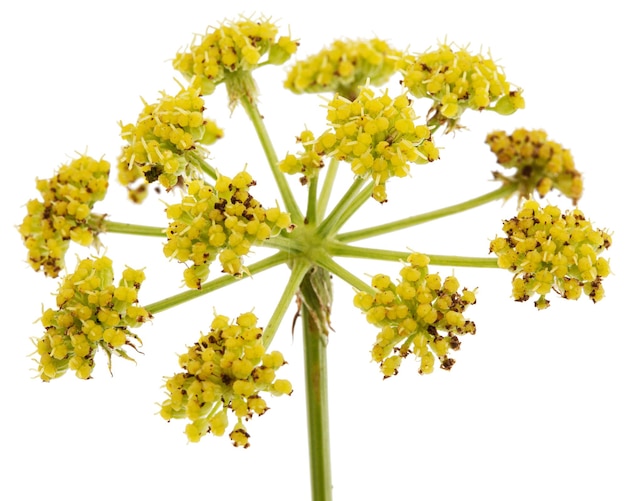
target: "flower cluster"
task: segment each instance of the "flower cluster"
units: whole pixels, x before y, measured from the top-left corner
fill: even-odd
[[[358,292],[353,303],[365,313],[367,321],[381,329],[372,350],[373,360],[378,363],[385,378],[396,374],[403,359],[411,352],[420,359],[420,374],[428,374],[434,370],[435,356],[439,359],[441,368],[449,370],[456,361],[448,356],[449,350],[459,350],[461,342],[457,336],[469,333],[475,335],[476,329],[474,322],[467,320],[463,314],[467,306],[476,303],[475,292],[464,288],[459,292],[459,281],[454,277],[448,277],[442,280],[439,274],[429,274],[428,269],[429,257],[418,253],[409,255],[407,265],[400,272],[401,279],[396,286],[389,277],[381,274],[374,276],[371,283],[378,292],[373,296],[366,292]]]
[[[333,135],[326,133],[318,140],[315,136],[313,132],[307,129],[302,132],[296,139],[297,142],[302,144],[304,151],[297,154],[288,154],[279,164],[279,169],[286,174],[302,174],[301,183],[306,184],[308,180],[316,177],[319,173],[320,169],[324,167],[324,163],[323,156],[327,153],[325,145],[332,147],[335,143],[335,139]]]
[[[368,83],[376,86],[384,84],[398,69],[398,64],[404,54],[390,47],[386,41],[375,38],[367,40],[335,40],[331,46],[308,58],[295,64],[289,72],[285,84],[286,88],[296,93],[334,92],[352,101],[356,96],[360,87]]]
[[[175,97],[163,93],[159,102],[152,104],[144,103],[144,108],[135,124],[122,125],[121,137],[128,143],[123,149],[118,161],[118,177],[120,182],[128,188],[132,200],[139,202],[147,195],[146,184],[157,181],[168,190],[179,182],[179,176],[191,177],[198,168],[198,159],[206,155],[203,145],[212,144],[224,134],[214,122],[203,118],[204,102],[197,89],[182,89]],[[139,187],[131,187],[137,180],[141,180]]]
[[[291,383],[284,379],[276,379],[276,371],[286,363],[281,353],[276,351],[266,353],[262,337],[262,328],[257,327],[257,317],[250,312],[239,316],[234,324],[227,317],[219,315],[213,320],[210,333],[204,335],[179,358],[179,364],[183,371],[166,379],[167,398],[161,406],[161,416],[168,421],[173,418],[188,418],[191,422],[186,427],[186,433],[190,442],[197,442],[209,432],[217,436],[222,436],[228,426],[228,408],[238,419],[229,435],[235,446],[249,447],[249,436],[243,423],[255,415],[262,415],[269,409],[260,392],[268,392],[277,396],[293,393]]]
[[[180,203],[168,206],[166,213],[171,221],[166,231],[168,241],[164,247],[164,252],[167,257],[176,259],[181,262],[190,262],[190,266],[183,272],[187,287],[199,289],[209,273],[209,266],[218,256],[224,272],[239,277],[245,270],[241,258],[248,253],[252,245],[262,242],[281,230],[291,227],[290,216],[276,208],[264,209],[259,202],[249,194],[249,188],[255,184],[250,174],[244,171],[232,178],[220,176],[213,187],[200,180],[194,180],[189,183],[187,193]]]
[[[490,245],[490,252],[494,252],[498,257],[498,267],[513,271],[513,296],[516,301],[524,302],[537,293],[539,298],[534,305],[539,309],[548,308],[549,302],[545,297],[552,289],[566,299],[578,299],[583,292],[595,302],[602,300],[604,293],[601,280],[611,272],[607,259],[597,256],[611,245],[611,236],[604,231],[594,229],[579,209],[563,213],[557,207],[549,205],[542,209],[536,201],[528,200],[524,204],[517,216],[504,222],[503,229],[507,236],[495,238]]]
[[[136,350],[135,343],[141,343],[140,339],[128,329],[140,325],[152,317],[145,308],[137,305],[137,294],[141,284],[145,278],[143,271],[126,268],[117,288],[113,284],[113,271],[111,259],[104,257],[94,259],[84,259],[78,263],[75,272],[66,276],[59,287],[56,301],[58,309],[47,309],[40,320],[46,332],[36,343],[39,365],[38,369],[41,379],[45,381],[60,377],[69,369],[75,371],[77,377],[84,379],[90,378],[94,365],[94,356],[99,347],[108,355],[110,370],[112,354],[132,360],[123,348],[127,345]]]
[[[385,184],[390,177],[405,177],[410,171],[409,163],[425,163],[439,159],[439,152],[431,140],[430,129],[425,125],[415,125],[416,116],[406,93],[392,99],[386,91],[383,95],[375,96],[373,90],[363,87],[353,102],[337,94],[328,104],[327,118],[332,128],[314,140],[308,133],[304,142],[306,152],[298,157],[290,154],[279,166],[285,172],[304,172],[306,177],[314,172],[324,154],[349,163],[355,175],[365,178],[370,178],[374,181],[373,198],[381,203],[386,201],[386,193]]]
[[[534,189],[542,199],[551,189],[555,188],[576,203],[582,195],[583,187],[582,175],[575,167],[571,153],[559,144],[548,140],[546,132],[542,130],[528,130],[521,128],[515,130],[510,136],[503,131],[495,131],[487,136],[486,142],[497,157],[498,163],[505,167],[517,169],[513,176],[507,177],[500,173],[494,173],[495,177],[505,183],[513,182],[519,184],[520,196],[529,198]]]
[[[19,228],[20,233],[28,250],[28,262],[35,271],[42,269],[47,276],[56,277],[64,266],[64,259],[70,240],[86,246],[91,245],[96,237],[94,229],[90,227],[89,220],[95,202],[102,200],[106,194],[110,164],[104,160],[96,160],[87,156],[81,156],[68,164],[62,165],[52,179],[37,180],[37,188],[43,200],[33,199],[27,203],[27,214]]]
[[[491,110],[504,115],[511,114],[525,105],[521,90],[513,88],[502,71],[491,58],[471,54],[466,48],[459,48],[446,44],[442,44],[436,50],[405,58],[402,69],[403,83],[413,95],[419,98],[426,97],[434,101],[431,113],[436,124],[447,124],[448,131],[454,129],[459,118],[466,109],[481,110]]]
[[[256,91],[254,84],[244,77],[261,64],[283,64],[296,52],[298,43],[289,36],[281,36],[277,38],[278,27],[268,19],[262,18],[257,21],[242,18],[238,21],[226,21],[212,31],[206,33],[198,43],[193,42],[188,51],[178,53],[173,62],[174,68],[182,73],[186,79],[201,90],[203,94],[212,94],[217,85],[224,82],[228,85],[232,104],[242,94],[252,99]],[[266,53],[268,58],[261,60]]]

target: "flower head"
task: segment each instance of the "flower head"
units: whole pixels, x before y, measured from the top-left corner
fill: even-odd
[[[110,164],[104,160],[99,160],[83,155],[67,164],[62,165],[52,179],[37,180],[37,188],[43,199],[32,199],[27,204],[27,214],[18,228],[28,250],[28,263],[37,271],[42,269],[47,276],[57,277],[65,262],[65,255],[71,241],[87,246],[93,243],[97,235],[89,221],[94,204],[104,198],[107,189]]]
[[[545,297],[552,289],[565,299],[578,299],[583,292],[595,302],[601,300],[604,296],[602,281],[610,272],[608,260],[598,255],[611,246],[611,236],[604,231],[594,229],[579,209],[562,213],[559,208],[549,205],[542,209],[535,200],[528,200],[523,206],[516,217],[503,222],[503,230],[507,236],[494,238],[490,245],[490,252],[494,252],[498,257],[498,266],[513,272],[513,296],[516,301],[524,302],[536,294],[540,296],[534,305],[539,309],[548,308],[549,302]]]
[[[204,335],[179,358],[179,365],[184,370],[166,379],[167,398],[161,406],[161,416],[168,421],[173,418],[186,418],[191,421],[185,430],[189,440],[197,443],[207,432],[221,437],[229,426],[228,411],[235,415],[236,421],[229,435],[235,446],[249,447],[249,436],[243,422],[266,412],[269,408],[261,393],[265,392],[278,396],[292,393],[291,383],[283,379],[276,379],[276,371],[286,363],[281,353],[277,351],[267,353],[263,343],[263,329],[257,326],[257,318],[252,312],[241,314],[232,324],[226,316],[217,315],[212,323],[210,332]]]
[[[419,98],[426,97],[434,101],[431,111],[432,119],[435,123],[446,124],[448,131],[457,127],[457,121],[466,109],[481,110],[491,110],[504,115],[511,114],[525,105],[521,90],[515,88],[507,81],[504,73],[491,58],[472,54],[466,49],[442,43],[438,49],[406,58],[401,69],[404,78],[403,85],[407,87],[410,93]]]
[[[278,27],[268,19],[262,18],[255,20],[243,18],[237,21],[225,21],[218,27],[206,33],[197,44],[195,39],[188,51],[178,53],[174,59],[173,65],[194,87],[198,87],[203,94],[211,94],[217,85],[223,82],[227,85],[232,106],[243,96],[253,100],[256,95],[256,87],[250,77],[250,71],[264,64],[283,64],[296,52],[298,43],[289,36],[278,36]]]
[[[209,266],[218,256],[224,272],[238,277],[246,271],[241,258],[249,252],[252,245],[261,243],[292,224],[288,215],[277,208],[264,209],[259,202],[249,194],[249,188],[255,184],[250,174],[244,171],[231,178],[224,176],[218,177],[216,184],[212,186],[200,180],[194,180],[189,183],[187,193],[180,203],[171,205],[166,209],[167,216],[171,221],[166,231],[168,241],[164,247],[165,256],[190,264],[184,274],[186,286],[200,289],[203,281],[208,277]]]
[[[144,102],[145,106],[136,123],[123,125],[121,135],[128,144],[124,147],[118,161],[118,177],[120,182],[128,187],[132,200],[140,202],[147,192],[145,184],[157,181],[168,190],[178,183],[180,175],[186,178],[193,177],[198,168],[197,159],[206,156],[205,146],[213,143],[224,135],[214,122],[203,118],[204,102],[197,88],[182,89],[175,97],[163,93],[161,98],[156,104],[148,104]],[[140,182],[138,187],[131,187],[138,179]]]
[[[84,259],[79,262],[74,273],[66,275],[59,288],[57,295],[57,309],[47,309],[40,320],[46,332],[36,343],[39,360],[38,374],[45,381],[60,377],[69,369],[73,370],[80,379],[89,379],[95,364],[94,357],[98,349],[102,349],[108,356],[110,370],[112,354],[131,360],[124,348],[129,347],[136,349],[135,344],[142,341],[128,328],[137,327],[151,318],[151,314],[137,304],[137,293],[145,277],[143,271],[126,268],[117,288],[113,284],[113,270],[111,261],[107,256],[94,259]]]
[[[401,280],[395,285],[388,276],[380,274],[373,277],[371,284],[377,291],[374,297],[366,292],[358,292],[354,299],[354,304],[364,312],[369,323],[381,328],[372,351],[372,359],[378,363],[385,378],[396,374],[403,359],[412,352],[420,361],[420,374],[427,374],[433,372],[436,356],[439,360],[441,369],[449,370],[455,361],[447,355],[450,350],[459,350],[461,342],[457,336],[469,333],[475,335],[476,329],[474,322],[466,319],[463,313],[468,306],[475,303],[475,292],[465,289],[459,290],[459,281],[454,277],[448,277],[442,280],[439,274],[429,274],[428,269],[429,257],[418,253],[409,255],[407,265],[400,272]]]
[[[576,170],[571,153],[559,144],[547,139],[547,134],[542,130],[536,130],[516,129],[512,134],[508,135],[503,131],[496,131],[488,135],[486,141],[492,151],[497,157],[498,163],[507,168],[515,168],[516,172],[511,177],[500,173],[494,173],[495,178],[505,183],[515,182],[519,184],[521,197],[529,198],[535,189],[542,199],[551,189],[556,189],[572,200],[575,205],[582,195],[583,187],[582,175]]]
[[[403,54],[389,46],[386,41],[375,38],[367,40],[336,40],[328,47],[316,54],[296,63],[289,72],[284,86],[295,93],[334,92],[352,101],[358,94],[359,88],[368,83],[376,86],[384,84],[397,69]]]
[[[386,93],[377,97],[372,90],[363,86],[353,102],[337,94],[328,104],[327,118],[332,128],[316,139],[306,132],[300,137],[305,147],[305,152],[299,156],[289,155],[279,166],[285,173],[303,172],[306,176],[315,175],[321,163],[321,156],[326,155],[350,163],[355,175],[374,180],[373,198],[381,203],[386,201],[385,184],[390,177],[406,177],[410,170],[409,163],[426,163],[439,159],[439,154],[431,139],[430,129],[425,125],[416,124],[416,115],[406,94],[393,98]]]

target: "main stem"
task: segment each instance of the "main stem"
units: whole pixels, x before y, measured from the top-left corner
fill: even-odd
[[[323,268],[312,267],[301,282],[299,294],[302,318],[308,429],[311,492],[313,501],[332,501],[328,396],[328,377],[326,351],[329,329],[329,316],[332,297],[330,286],[330,275]]]
[[[311,492],[313,501],[330,501],[332,497],[328,403],[326,344],[325,335],[317,329],[307,306],[303,305],[302,310],[302,318],[304,341],[305,378],[307,407]]]

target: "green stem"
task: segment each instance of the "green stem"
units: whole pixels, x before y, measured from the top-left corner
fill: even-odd
[[[439,118],[440,118],[438,114],[436,114],[428,120],[427,125],[430,130],[431,135],[431,139],[434,135],[438,130],[445,122],[440,121]]]
[[[334,230],[328,235],[333,237],[343,226],[358,210],[365,202],[371,198],[372,191],[374,186],[374,182],[372,182],[359,192],[353,199],[349,206],[347,206],[343,213],[337,219],[334,225]]]
[[[272,248],[285,251],[285,252],[293,254],[301,254],[306,250],[306,245],[298,241],[298,239],[290,238],[281,234],[274,236],[269,239],[264,241],[262,244],[263,247]]]
[[[263,332],[263,343],[266,348],[270,345],[277,331],[280,324],[290,305],[293,298],[297,292],[304,277],[311,266],[309,262],[301,260],[297,260],[292,267],[289,280],[282,294],[277,306],[267,324]]]
[[[395,251],[352,246],[334,242],[327,245],[328,252],[335,256],[369,259],[388,261],[405,261],[411,251]],[[453,256],[428,254],[431,265],[485,268],[498,268],[497,262],[497,258],[483,257]],[[337,273],[333,270],[328,270],[334,273]]]
[[[240,102],[252,122],[269,164],[271,170],[278,187],[286,209],[291,215],[292,220],[297,224],[302,222],[303,218],[297,203],[284,175],[278,168],[278,159],[262,117],[255,103],[251,101],[246,95],[241,96]]]
[[[334,156],[331,160],[327,169],[323,185],[318,198],[318,206],[317,210],[319,218],[323,218],[326,212],[331,194],[335,181],[338,170],[339,162]]]
[[[125,223],[110,221],[101,216],[92,215],[88,223],[90,227],[96,228],[99,232],[103,232],[123,234],[129,234],[141,236],[164,237],[165,235],[165,228]]]
[[[187,156],[191,163],[197,167],[215,181],[217,178],[217,171],[210,165],[197,153],[193,151],[188,151]]]
[[[369,285],[340,265],[327,255],[324,254],[319,256],[316,261],[318,265],[324,268],[333,274],[337,276],[358,290],[369,292],[373,294],[376,292]],[[406,258],[408,254],[404,254],[403,258]]]
[[[499,269],[497,262],[498,258],[480,257],[452,256],[428,254],[431,265],[442,266],[464,267],[483,268],[488,268]]]
[[[356,196],[358,195],[361,188],[366,181],[362,178],[357,176],[353,183],[331,212],[320,225],[317,232],[320,237],[323,238],[337,231],[337,222],[340,221],[343,215],[344,211],[348,209]]]
[[[464,202],[426,213],[384,224],[338,235],[336,239],[342,242],[351,242],[384,234],[414,226],[433,220],[462,212],[485,204],[490,202],[508,197],[517,190],[517,185],[512,183],[503,186],[493,191],[481,196],[468,200]]]
[[[326,355],[327,335],[324,323],[320,321],[325,305],[317,301],[318,296],[315,290],[315,285],[310,282],[313,272],[307,275],[302,283],[301,292],[303,338],[308,429],[311,490],[311,499],[315,501],[331,501],[332,495],[328,398],[328,367]]]
[[[243,279],[227,275],[203,284],[201,289],[195,289],[186,291],[144,306],[150,313],[155,314],[209,293],[236,282]],[[248,267],[249,275],[253,275],[281,264],[285,263],[288,259],[288,255],[283,252],[277,252],[276,254],[255,263]]]
[[[308,196],[306,218],[307,223],[313,226],[317,224],[318,209],[317,204],[317,197],[318,177],[316,176],[309,179],[308,188]]]

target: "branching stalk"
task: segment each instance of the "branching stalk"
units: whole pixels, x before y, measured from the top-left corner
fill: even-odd
[[[351,246],[340,243],[327,244],[327,249],[331,254],[336,256],[379,260],[396,262],[406,260],[411,251],[396,251],[372,248]],[[432,265],[485,268],[498,268],[497,263],[497,258],[485,257],[451,256],[443,255],[428,254]],[[332,273],[337,273],[334,269]]]
[[[155,314],[209,293],[246,278],[239,278],[229,275],[227,275],[203,284],[201,289],[195,289],[186,291],[147,305],[145,307],[150,313]],[[248,269],[250,275],[256,274],[286,262],[288,258],[287,254],[283,252],[279,252],[271,256],[249,266]]]
[[[430,221],[462,212],[485,204],[493,201],[510,197],[518,188],[516,184],[512,183],[503,186],[493,191],[486,194],[464,202],[433,211],[413,216],[403,219],[381,225],[341,234],[336,237],[337,240],[345,243],[364,239],[389,233],[414,226]]]
[[[318,211],[317,191],[318,183],[318,177],[313,177],[309,179],[306,218],[307,224],[313,225],[317,225]]]
[[[331,212],[319,226],[318,233],[321,237],[325,237],[333,233],[337,230],[337,223],[342,220],[344,211],[348,210],[350,206],[359,192],[365,181],[362,177],[357,177],[353,183]]]
[[[102,232],[124,234],[128,234],[140,236],[165,237],[165,228],[134,224],[117,222],[108,220],[100,216],[91,216],[88,223],[90,227],[96,228],[98,232]]]
[[[333,186],[334,186],[339,165],[339,162],[334,156],[327,167],[323,185],[318,198],[318,206],[317,210],[319,219],[325,216]]]
[[[357,289],[372,293],[376,292],[370,286],[333,260],[333,259],[325,255],[321,255],[317,260],[317,263],[331,273],[337,276]]]
[[[256,131],[282,198],[286,209],[291,215],[292,220],[297,224],[302,222],[303,218],[298,205],[284,175],[278,168],[278,158],[261,115],[255,103],[251,101],[247,96],[241,96],[240,102],[251,120]]]
[[[291,304],[292,300],[296,294],[305,275],[311,264],[303,260],[298,260],[292,266],[289,280],[274,311],[265,328],[263,334],[263,343],[266,348],[270,345],[280,325],[283,318]]]

